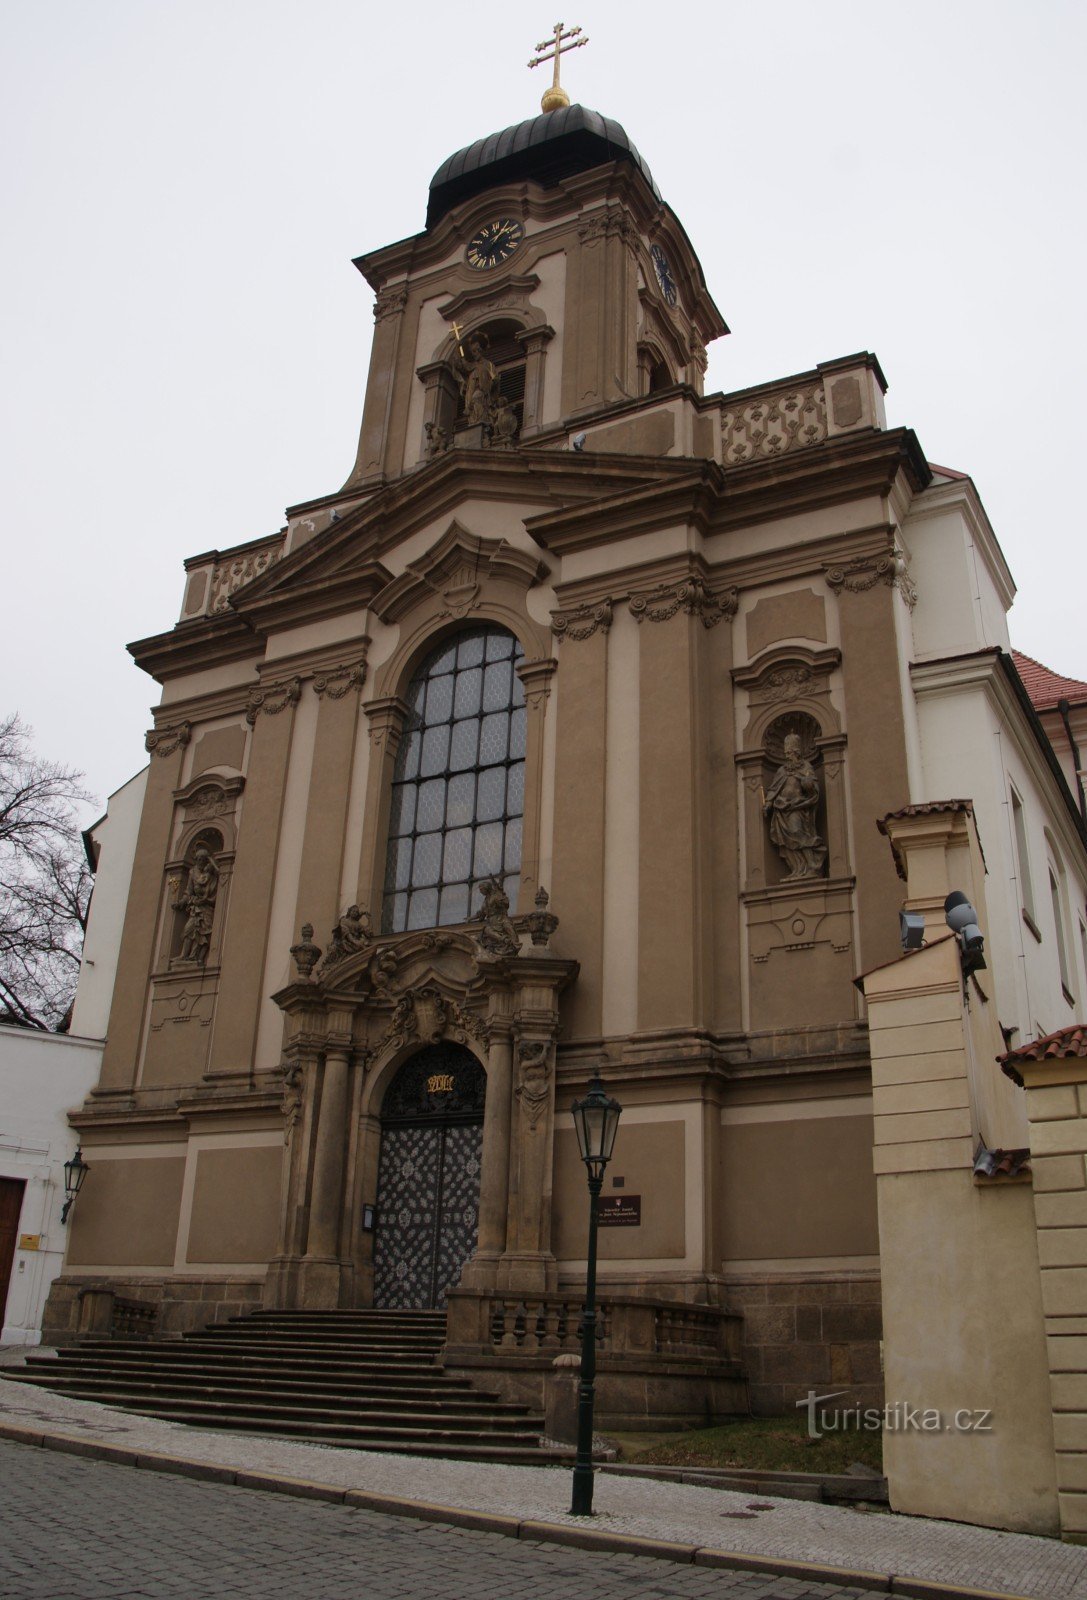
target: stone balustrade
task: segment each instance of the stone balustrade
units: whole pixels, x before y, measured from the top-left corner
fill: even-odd
[[[214,550],[186,561],[187,582],[181,617],[181,621],[190,621],[197,617],[217,615],[228,610],[230,596],[264,572],[282,557],[287,535],[280,533],[223,551]]]

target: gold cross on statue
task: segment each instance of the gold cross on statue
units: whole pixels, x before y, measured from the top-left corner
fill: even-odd
[[[537,43],[536,50],[541,53],[528,63],[530,69],[542,63],[554,60],[553,85],[542,95],[541,108],[545,113],[568,106],[570,102],[569,94],[560,86],[560,55],[589,43],[588,36],[580,37],[583,30],[579,27],[564,31],[564,23],[555,24],[553,39]],[[572,42],[564,44],[564,39]]]

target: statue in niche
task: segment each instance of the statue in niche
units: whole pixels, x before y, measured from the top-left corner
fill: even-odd
[[[789,868],[785,883],[822,876],[828,848],[815,828],[815,816],[820,797],[820,783],[811,762],[804,756],[801,736],[795,732],[786,733],[783,743],[784,758],[763,798],[763,815],[769,819],[771,840]]]
[[[476,942],[484,954],[497,957],[517,956],[520,949],[520,940],[509,914],[509,901],[499,879],[489,878],[482,881],[479,886],[483,894],[483,904],[471,920],[483,923]]]
[[[357,904],[349,907],[334,926],[331,941],[327,947],[321,966],[327,968],[335,965],[369,946],[373,937],[369,912],[361,909]]]
[[[497,369],[486,354],[487,338],[486,334],[476,334],[468,342],[467,355],[459,345],[453,354],[453,365],[461,388],[465,416],[470,424],[490,425],[492,420],[492,402],[498,379]]]
[[[219,870],[206,847],[202,845],[195,849],[184,891],[174,903],[174,908],[185,915],[186,919],[182,932],[180,960],[202,966],[206,963],[210,946],[215,904],[219,880]]]

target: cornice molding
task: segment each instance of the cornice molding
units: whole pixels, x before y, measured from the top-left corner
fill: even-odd
[[[960,693],[972,689],[984,693],[1006,728],[1017,753],[1043,794],[1049,797],[1049,815],[1060,841],[1067,865],[1075,864],[1082,879],[1087,877],[1087,830],[1054,752],[1036,713],[1028,713],[1001,663],[1001,652],[996,647],[984,651],[930,662],[915,662],[910,665],[910,680],[918,701]]]

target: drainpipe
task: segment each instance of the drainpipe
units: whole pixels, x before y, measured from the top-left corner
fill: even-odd
[[[1087,822],[1087,807],[1082,776],[1080,751],[1072,732],[1070,721],[1070,705],[1067,697],[1058,700],[1057,709],[1060,714],[1073,758],[1079,804],[1081,814]]]

